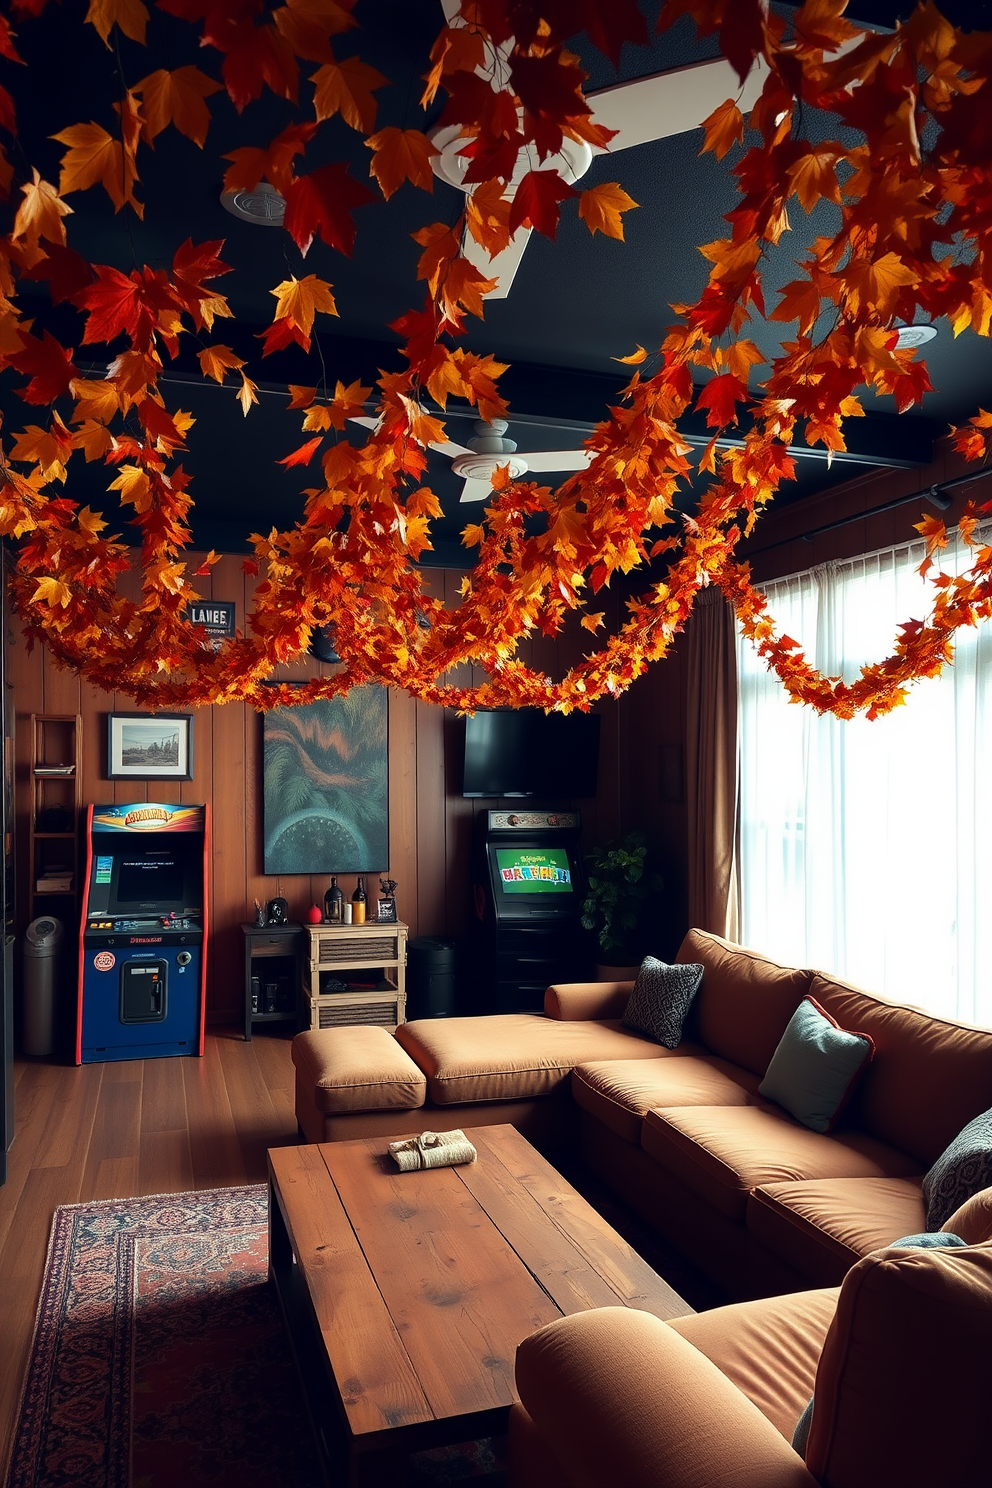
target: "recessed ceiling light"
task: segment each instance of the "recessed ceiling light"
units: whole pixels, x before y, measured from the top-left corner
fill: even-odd
[[[282,226],[287,203],[281,193],[267,183],[261,182],[251,191],[224,192],[221,196],[222,205],[233,215],[256,225]]]
[[[935,338],[937,334],[937,329],[934,325],[926,323],[907,325],[901,325],[897,327],[896,349],[906,349],[915,348],[924,344]]]

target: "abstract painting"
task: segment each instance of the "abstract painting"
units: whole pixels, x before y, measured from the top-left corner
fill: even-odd
[[[352,688],[347,696],[291,708],[275,708],[263,716],[264,872],[268,874],[374,873],[387,870],[389,861],[388,810],[388,701],[386,688],[371,685]]]

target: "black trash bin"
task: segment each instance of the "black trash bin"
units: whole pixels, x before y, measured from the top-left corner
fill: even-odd
[[[409,940],[407,970],[407,1020],[450,1016],[455,1012],[457,943],[453,940],[430,937],[420,937]]]

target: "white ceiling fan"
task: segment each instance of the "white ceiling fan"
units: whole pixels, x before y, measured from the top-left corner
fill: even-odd
[[[505,438],[508,422],[498,418],[490,421],[478,420],[474,425],[476,436],[465,445],[448,441],[429,444],[429,448],[452,458],[452,468],[455,474],[464,477],[460,502],[490,501],[493,496],[491,477],[498,467],[507,466],[513,480],[529,472],[537,474],[556,472],[571,472],[587,468],[594,456],[587,449],[529,452],[525,455],[516,454],[516,442]],[[374,431],[378,426],[378,420],[369,416],[355,416],[348,420]]]
[[[585,95],[596,123],[616,132],[607,153],[584,142],[565,140],[560,154],[540,162],[532,146],[522,151],[505,194],[511,198],[523,175],[532,169],[555,167],[568,184],[574,184],[588,171],[595,155],[615,152],[696,129],[725,99],[734,98],[743,112],[749,110],[758,99],[768,68],[759,57],[742,86],[734,68],[721,57],[623,82]],[[492,257],[467,231],[462,246],[463,255],[488,276],[499,281],[488,297],[496,299],[507,297],[532,229],[519,228],[506,248]],[[457,149],[465,140],[458,124],[433,130],[429,136],[439,153],[431,159],[435,175],[470,196],[473,187],[463,184],[471,160]],[[459,0],[440,0],[448,25],[462,25]],[[490,68],[478,69],[481,75],[492,78],[501,58],[508,55],[512,42],[501,47]]]

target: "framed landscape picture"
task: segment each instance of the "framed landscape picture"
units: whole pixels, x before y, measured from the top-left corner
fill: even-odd
[[[147,714],[113,713],[108,716],[108,738],[107,779],[163,779],[192,780],[193,760],[193,714]]]
[[[389,858],[388,803],[388,699],[385,687],[367,685],[352,688],[346,696],[295,707],[274,708],[263,717],[264,872],[268,874],[376,873],[387,869]]]

